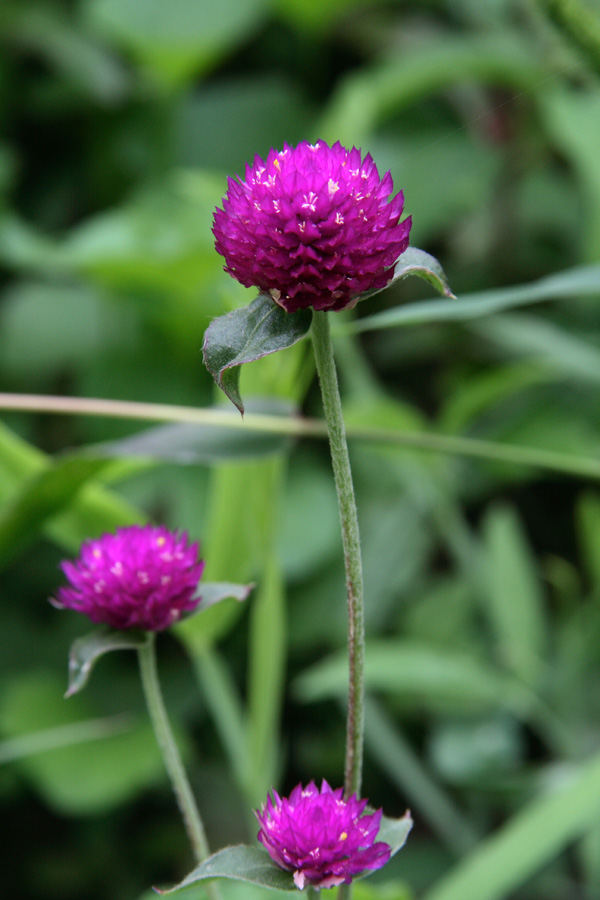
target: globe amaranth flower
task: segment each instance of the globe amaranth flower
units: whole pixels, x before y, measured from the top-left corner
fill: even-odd
[[[313,781],[305,789],[300,783],[287,798],[281,798],[275,791],[256,815],[261,827],[257,837],[274,861],[283,868],[292,872],[295,884],[301,890],[308,884],[318,888],[327,888],[351,882],[352,878],[368,869],[379,869],[390,859],[391,849],[385,842],[374,842],[380,827],[382,810],[363,816],[368,800],[357,800],[355,795],[344,801],[342,788],[333,790],[324,779],[320,792]]]
[[[56,598],[50,601],[59,608],[69,608],[85,614],[95,623],[105,623],[116,629],[141,629],[149,631],[163,630],[178,621],[182,615],[195,609],[201,598],[195,594],[205,563],[198,559],[198,543],[188,544],[187,534],[172,532],[163,527],[133,525],[118,529],[115,534],[107,534],[83,544],[78,560],[62,562],[61,567],[70,584],[58,590]]]
[[[360,294],[385,287],[393,275],[392,267],[399,255],[408,247],[411,217],[399,222],[404,207],[402,191],[390,200],[393,184],[389,171],[382,179],[369,153],[363,160],[359,149],[347,150],[338,142],[332,147],[319,140],[314,146],[304,141],[294,148],[284,144],[283,151],[270,150],[265,161],[256,155],[253,166],[246,166],[245,180],[230,178],[222,207],[215,210],[213,228],[217,251],[226,258],[225,270],[247,287],[253,286],[269,293],[275,302],[290,313],[309,306],[319,310],[339,310],[354,307]]]

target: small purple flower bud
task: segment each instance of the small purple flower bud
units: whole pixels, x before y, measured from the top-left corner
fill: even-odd
[[[310,307],[319,310],[340,310],[353,307],[363,292],[384,288],[392,277],[395,260],[407,249],[411,224],[411,217],[399,222],[404,207],[402,191],[390,199],[394,184],[389,171],[382,179],[370,154],[362,160],[359,149],[347,150],[338,142],[331,147],[319,140],[314,146],[302,141],[295,149],[285,144],[283,151],[270,150],[265,162],[256,155],[253,166],[246,166],[245,180],[229,178],[223,207],[215,210],[213,228],[217,251],[225,257],[225,270],[247,287],[253,286],[269,293],[275,302],[288,312]]]
[[[344,801],[342,788],[333,790],[324,779],[320,792],[313,781],[305,788],[299,783],[288,798],[281,798],[275,791],[256,815],[261,827],[257,837],[276,864],[292,872],[296,886],[302,890],[307,884],[317,888],[328,888],[344,883],[350,883],[353,877],[366,871],[381,868],[390,859],[391,849],[385,842],[375,842],[382,816],[381,810],[363,816],[368,800],[357,800],[356,794]]]
[[[58,608],[69,608],[85,614],[95,623],[105,623],[116,629],[140,629],[148,631],[159,631],[171,626],[185,614],[195,609],[202,598],[195,593],[204,568],[204,562],[198,559],[198,543],[188,544],[187,534],[168,531],[163,527],[133,525],[118,529],[115,534],[107,534],[83,544],[79,558],[74,561],[62,561],[61,567],[70,585],[59,589],[56,598],[50,601]]]

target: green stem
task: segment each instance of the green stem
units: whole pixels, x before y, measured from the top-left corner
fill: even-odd
[[[147,642],[138,649],[138,655],[142,684],[148,710],[155,734],[178,804],[197,863],[203,862],[210,854],[203,824],[170,725],[157,673],[155,646],[155,633],[149,633]],[[208,884],[204,887],[211,900],[219,900],[219,894],[215,885]]]
[[[360,793],[361,784],[364,729],[364,606],[362,568],[357,512],[337,377],[333,355],[333,350],[327,313],[314,311],[312,326],[312,337],[327,426],[340,514],[346,574],[348,618],[349,683],[344,787],[346,796]]]

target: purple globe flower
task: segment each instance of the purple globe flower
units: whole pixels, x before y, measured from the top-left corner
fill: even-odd
[[[201,598],[195,594],[205,563],[198,559],[198,543],[188,544],[187,534],[172,532],[163,527],[133,525],[118,529],[115,534],[107,534],[83,544],[77,561],[63,561],[61,567],[71,586],[59,588],[56,599],[50,601],[59,608],[69,608],[85,614],[95,623],[105,623],[116,629],[141,629],[149,631],[163,630],[178,621],[183,614],[196,608]]]
[[[342,788],[333,790],[324,779],[320,793],[313,781],[305,789],[300,783],[287,798],[281,798],[275,791],[256,815],[261,826],[258,837],[274,861],[283,868],[292,872],[296,886],[302,890],[307,883],[318,888],[328,888],[344,883],[350,883],[353,877],[367,870],[379,869],[390,859],[391,849],[385,842],[374,842],[380,827],[382,810],[363,816],[368,800],[357,800],[355,795],[344,801]]]
[[[319,310],[340,310],[354,307],[360,294],[385,287],[393,275],[392,265],[408,245],[411,218],[399,222],[403,209],[403,193],[399,193],[390,201],[394,183],[389,172],[381,179],[374,161],[368,153],[362,161],[359,149],[346,150],[338,141],[331,149],[323,140],[313,145],[303,142],[293,149],[285,143],[283,151],[270,150],[265,162],[256,155],[253,166],[246,166],[245,181],[228,178],[228,189],[221,208],[215,209],[213,230],[217,251],[226,258],[225,270],[247,287],[253,286],[269,293],[275,302],[290,313],[309,306]]]

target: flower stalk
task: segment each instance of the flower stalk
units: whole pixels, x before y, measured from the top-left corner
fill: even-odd
[[[158,677],[155,648],[155,633],[148,633],[146,643],[137,650],[142,684],[148,710],[155,734],[178,804],[196,861],[200,863],[209,857],[210,852],[202,820],[170,725]],[[205,886],[210,900],[219,900],[218,888],[212,883]]]
[[[363,577],[357,511],[338,384],[327,312],[313,312],[312,339],[329,437],[330,447],[340,515],[347,588],[349,676],[344,789],[345,797],[360,796],[362,772],[364,729],[364,658],[365,650]]]

